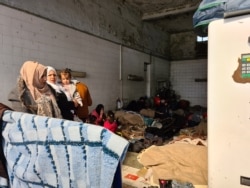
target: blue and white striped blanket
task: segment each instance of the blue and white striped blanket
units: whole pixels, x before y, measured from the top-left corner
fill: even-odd
[[[43,187],[54,188],[107,188],[111,187],[117,167],[123,160],[127,151],[128,145],[128,141],[121,137],[99,126],[77,122],[53,118],[6,110],[3,116],[3,143],[4,153],[7,160],[7,164],[9,179],[9,187],[18,188],[29,188],[34,187],[39,188]]]

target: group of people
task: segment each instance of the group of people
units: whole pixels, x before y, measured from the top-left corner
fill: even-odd
[[[59,75],[58,75],[56,70],[50,66],[46,66],[34,61],[25,61],[20,70],[20,75],[18,78],[17,85],[10,93],[8,98],[12,103],[13,110],[51,117],[60,118],[68,120],[75,120],[75,117],[79,118],[81,121],[103,126],[112,131],[115,132],[117,125],[114,118],[114,113],[108,110],[107,117],[104,113],[104,107],[102,104],[98,104],[96,108],[90,113],[88,107],[92,105],[92,99],[88,87],[83,83],[76,80],[72,79],[71,70],[67,68],[61,71]]]
[[[17,111],[26,112],[39,115],[44,116],[67,119],[68,120],[74,120],[74,115],[77,115],[84,123],[88,117],[89,112],[88,107],[92,105],[92,99],[89,91],[87,86],[83,83],[76,80],[72,80],[71,71],[68,69],[62,70],[58,76],[56,71],[53,67],[49,66],[45,66],[37,62],[33,61],[25,61],[20,70],[20,76],[18,77],[17,86],[13,89],[9,95],[9,99],[12,103],[12,108]],[[58,79],[59,76],[60,82]]]
[[[107,129],[113,132],[116,132],[118,126],[117,121],[116,121],[114,112],[111,110],[109,110],[105,115],[104,110],[104,105],[102,104],[98,104],[94,110],[89,114],[89,119],[88,117],[89,123],[97,125],[102,126]]]

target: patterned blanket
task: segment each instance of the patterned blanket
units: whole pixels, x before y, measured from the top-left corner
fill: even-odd
[[[117,167],[120,165],[126,154],[128,146],[128,141],[121,137],[99,126],[77,122],[53,118],[6,110],[3,115],[3,122],[2,129],[4,154],[7,160],[7,166],[9,178],[9,187],[20,188],[33,187],[62,188],[106,188],[111,187]]]

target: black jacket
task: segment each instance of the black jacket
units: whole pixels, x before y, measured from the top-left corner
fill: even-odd
[[[72,120],[73,120],[74,116],[75,115],[71,112],[75,110],[74,102],[73,101],[69,101],[68,102],[67,97],[64,92],[58,93],[54,88],[49,85],[49,86],[54,94],[56,98],[59,109],[60,107],[61,114],[63,118],[63,119]]]

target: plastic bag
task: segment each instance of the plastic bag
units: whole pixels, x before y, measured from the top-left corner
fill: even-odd
[[[248,12],[246,11],[250,9],[250,1],[242,0],[203,0],[196,11],[193,16],[193,24],[195,31],[199,36],[203,37],[208,36],[208,26],[210,22],[215,20],[224,18],[225,17],[230,17],[226,15],[235,15],[246,14],[250,12],[250,11]]]

